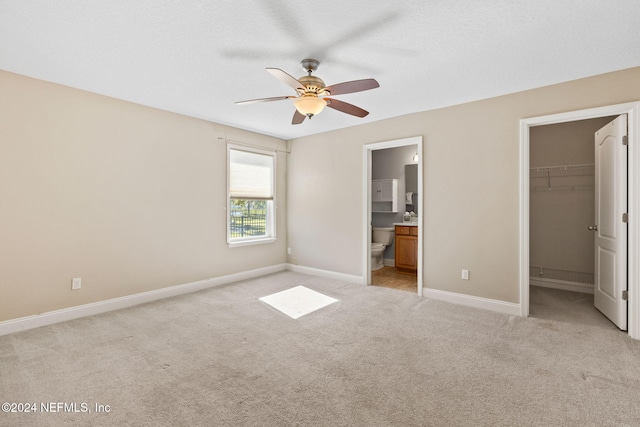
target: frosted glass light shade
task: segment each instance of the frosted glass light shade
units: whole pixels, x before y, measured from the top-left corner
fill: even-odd
[[[302,114],[308,116],[312,116],[320,113],[326,105],[326,101],[320,98],[313,96],[303,96],[294,100],[294,104],[297,110]]]

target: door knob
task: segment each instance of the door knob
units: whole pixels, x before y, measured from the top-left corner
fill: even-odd
[[[597,231],[598,228],[597,225],[593,225],[595,226],[590,226],[589,225],[588,230],[593,231]]]

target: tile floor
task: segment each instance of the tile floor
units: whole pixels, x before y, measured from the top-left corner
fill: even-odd
[[[378,286],[402,290],[417,293],[417,280],[416,276],[402,273],[398,273],[394,267],[384,266],[383,268],[372,272],[371,277],[372,286]]]

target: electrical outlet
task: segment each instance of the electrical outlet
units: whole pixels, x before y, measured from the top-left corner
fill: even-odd
[[[290,255],[292,254],[292,251],[290,247],[288,247],[287,250],[287,254]]]
[[[465,269],[464,268],[461,272],[461,279],[464,280],[469,280],[469,270]]]
[[[72,290],[76,290],[81,289],[81,278],[73,278],[72,281]]]

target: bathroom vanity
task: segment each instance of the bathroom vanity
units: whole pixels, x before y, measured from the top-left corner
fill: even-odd
[[[406,223],[401,224],[395,224],[395,267],[398,272],[413,274],[417,274],[418,258],[418,224]]]

